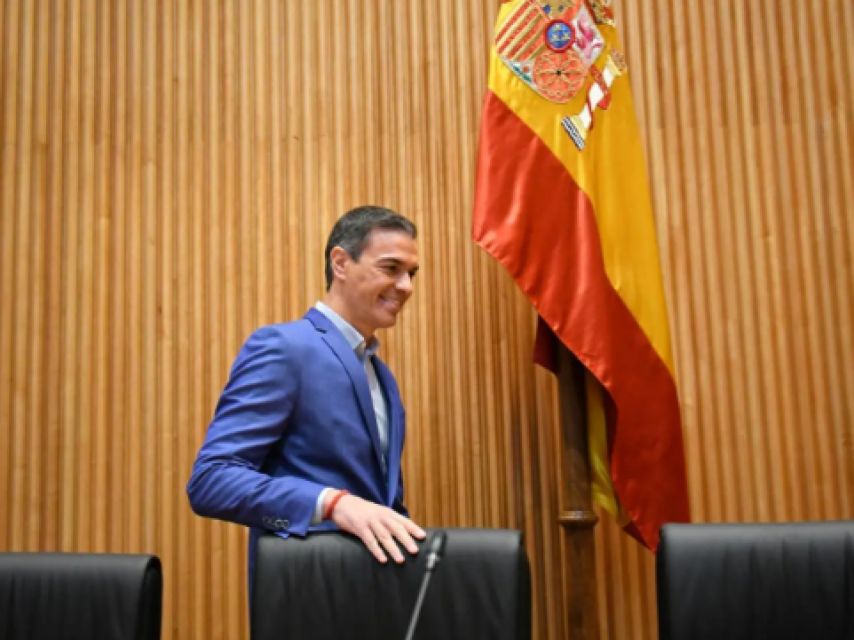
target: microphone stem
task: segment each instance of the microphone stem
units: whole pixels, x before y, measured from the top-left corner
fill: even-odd
[[[408,631],[405,640],[412,640],[423,602],[432,573],[432,568],[427,570],[422,583]]]

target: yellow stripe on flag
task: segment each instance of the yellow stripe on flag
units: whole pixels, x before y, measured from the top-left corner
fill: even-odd
[[[585,384],[587,407],[588,429],[588,445],[591,481],[591,490],[593,498],[600,506],[613,516],[621,527],[625,526],[631,521],[620,504],[613,486],[609,461],[606,418],[603,403],[603,391],[601,386],[591,373],[585,372]]]

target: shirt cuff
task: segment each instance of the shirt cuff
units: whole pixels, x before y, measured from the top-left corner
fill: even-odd
[[[316,505],[314,513],[309,525],[315,525],[321,523],[323,519],[323,507],[326,495],[333,489],[329,488],[324,488],[320,493],[317,499]]]

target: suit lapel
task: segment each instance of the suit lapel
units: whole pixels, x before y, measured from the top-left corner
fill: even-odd
[[[388,463],[388,506],[392,506],[396,493],[400,471],[400,462],[402,450],[403,426],[400,422],[401,405],[400,394],[393,375],[388,368],[378,357],[373,357],[373,365],[379,381],[384,391],[389,404],[389,440]]]
[[[382,470],[383,466],[377,422],[372,402],[366,374],[362,364],[342,334],[326,316],[313,308],[305,316],[311,321],[321,334],[323,339],[334,353],[346,370],[353,386],[364,422],[368,430],[377,463]]]

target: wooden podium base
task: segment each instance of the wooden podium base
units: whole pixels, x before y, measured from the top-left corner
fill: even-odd
[[[558,381],[563,445],[562,450],[562,472],[566,504],[558,520],[564,530],[567,568],[569,577],[568,612],[568,637],[572,640],[599,640],[599,628],[596,585],[596,566],[594,528],[599,520],[592,509],[586,411],[585,369],[564,345],[560,343]]]

